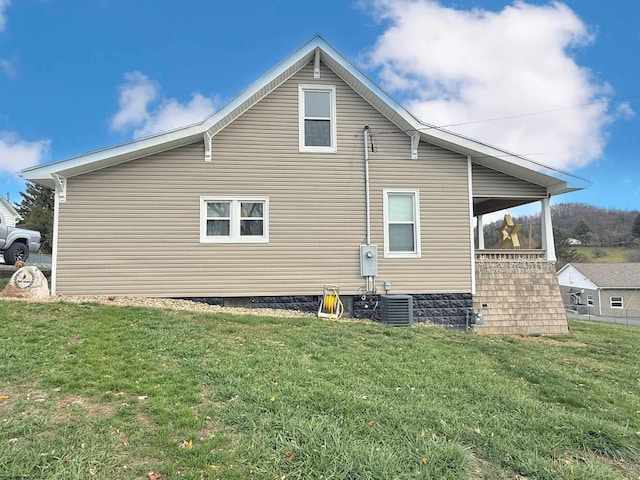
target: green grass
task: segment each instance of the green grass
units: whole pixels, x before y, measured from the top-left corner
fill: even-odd
[[[276,319],[83,304],[2,302],[0,311],[0,478],[95,479],[145,479],[150,471],[161,473],[164,479],[392,479],[514,479],[637,479],[640,475],[640,330],[621,326],[573,322],[570,336],[552,339],[479,336],[429,327],[395,328],[365,323],[337,323],[315,319]]]
[[[628,262],[628,255],[638,251],[638,249],[626,247],[597,247],[577,246],[576,249],[579,254],[582,254],[589,258],[591,262],[598,263],[624,263]],[[606,254],[598,257],[594,253],[597,250]]]

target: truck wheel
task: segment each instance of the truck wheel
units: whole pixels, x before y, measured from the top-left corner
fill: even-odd
[[[24,243],[16,242],[5,250],[3,255],[4,257],[5,264],[10,265],[14,265],[17,261],[21,261],[26,262],[29,256],[29,249]]]

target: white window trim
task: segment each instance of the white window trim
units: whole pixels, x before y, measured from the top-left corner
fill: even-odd
[[[590,306],[594,306],[594,300],[593,295],[587,295],[587,305]]]
[[[332,85],[299,84],[298,93],[299,119],[299,152],[334,153],[337,151],[336,102],[336,87]],[[311,90],[320,91],[330,91],[330,126],[331,146],[305,146],[305,130],[304,93]]]
[[[200,243],[269,243],[269,197],[239,196],[200,196]],[[206,232],[207,218],[207,202],[231,202],[230,221],[230,236],[208,236]],[[263,217],[263,236],[240,236],[240,202],[261,202],[264,204]]]
[[[610,308],[615,309],[623,309],[624,307],[624,298],[621,296],[611,296],[610,299]],[[620,302],[620,306],[615,306],[613,305],[614,301],[613,302],[614,297],[616,299],[620,299],[619,304]]]
[[[383,233],[384,245],[384,258],[421,258],[421,238],[420,215],[420,201],[418,189],[400,189],[383,189],[383,219],[384,229]],[[413,194],[414,201],[415,243],[416,248],[414,252],[393,252],[389,250],[388,227],[388,194]]]

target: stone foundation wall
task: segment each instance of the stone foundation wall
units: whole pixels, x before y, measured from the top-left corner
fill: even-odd
[[[471,294],[459,294],[412,294],[414,318],[414,323],[428,323],[449,328],[466,329],[467,313],[471,312],[473,303]],[[313,314],[317,313],[321,296],[278,296],[276,297],[250,297],[232,298],[210,297],[192,297],[187,299],[214,305],[296,310]],[[380,295],[368,295],[363,296],[340,296],[345,308],[344,317],[363,318],[381,321]]]
[[[476,326],[474,330],[480,333],[530,335],[534,334],[549,335],[568,334],[567,318],[561,296],[554,263],[542,259],[532,260],[516,260],[511,256],[489,258],[476,260],[476,293],[473,299],[474,310],[482,312],[484,324]]]

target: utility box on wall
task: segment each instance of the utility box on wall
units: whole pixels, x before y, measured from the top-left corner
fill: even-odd
[[[360,245],[360,254],[361,276],[366,277],[373,277],[378,275],[378,264],[377,245]]]

